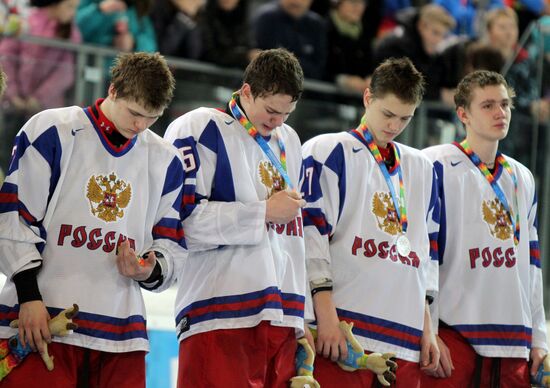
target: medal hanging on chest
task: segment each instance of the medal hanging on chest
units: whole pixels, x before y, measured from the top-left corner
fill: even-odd
[[[392,148],[394,152],[395,164],[395,169],[397,170],[399,181],[399,199],[397,196],[396,191],[392,182],[390,174],[378,147],[376,144],[372,135],[369,131],[366,124],[365,117],[363,117],[360,125],[356,131],[365,141],[368,148],[378,165],[385,179],[390,192],[397,216],[401,227],[401,231],[396,242],[396,249],[400,256],[407,257],[411,251],[411,244],[406,234],[408,225],[406,204],[405,203],[405,195],[404,184],[399,154],[395,145]]]
[[[494,175],[489,170],[487,166],[472,149],[466,139],[459,144],[461,149],[478,169],[489,183],[498,199],[506,211],[507,216],[512,226],[513,234],[513,240],[516,247],[519,243],[520,235],[520,224],[518,198],[518,183],[517,178],[509,163],[501,153],[497,153],[495,161],[495,170],[500,165],[507,171],[511,178],[514,185],[514,191],[513,198],[516,211],[514,213],[502,189],[499,185]]]

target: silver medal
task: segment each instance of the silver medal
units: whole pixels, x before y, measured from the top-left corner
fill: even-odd
[[[411,251],[411,248],[410,243],[408,239],[405,235],[400,235],[397,240],[396,244],[397,250],[399,254],[400,255],[407,258]]]

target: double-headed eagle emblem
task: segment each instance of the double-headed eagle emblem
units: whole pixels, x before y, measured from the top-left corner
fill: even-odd
[[[490,232],[492,236],[501,240],[506,240],[510,238],[513,232],[508,214],[502,203],[496,198],[494,200],[488,201],[483,201],[482,206],[483,219],[488,224]]]
[[[376,218],[377,222],[378,228],[391,235],[396,235],[401,232],[401,227],[396,209],[395,208],[391,195],[389,193],[379,192],[375,192],[372,198],[372,211]]]
[[[286,183],[281,175],[277,169],[268,161],[262,161],[259,165],[259,173],[262,183],[266,186],[268,193],[268,198],[274,194],[278,192],[286,189]]]
[[[131,199],[132,194],[131,185],[117,178],[114,172],[107,176],[102,175],[92,176],[89,180],[87,186],[87,192],[86,196],[90,203],[92,214],[106,222],[113,222],[125,215],[123,209],[127,207]]]

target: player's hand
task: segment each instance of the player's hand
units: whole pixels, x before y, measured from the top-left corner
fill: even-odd
[[[432,376],[438,378],[446,378],[451,376],[452,372],[455,368],[452,362],[451,354],[449,349],[442,339],[436,335],[436,339],[440,352],[440,358],[438,368],[434,371],[424,371],[427,375]]]
[[[116,259],[116,263],[120,274],[138,281],[143,281],[149,278],[156,264],[156,256],[153,252],[149,252],[141,258],[136,255],[135,251],[131,248],[128,240],[125,240],[119,245]]]
[[[307,324],[304,324],[304,337],[307,341],[311,348],[311,349],[315,349],[315,343],[313,335]]]
[[[326,358],[330,358],[332,361],[345,360],[348,356],[348,351],[345,334],[339,326],[340,323],[337,315],[335,309],[328,309],[324,312],[317,314],[317,337],[315,346],[316,352]],[[315,296],[318,298],[328,297],[327,293],[320,292]]]
[[[439,365],[440,359],[440,351],[438,347],[437,341],[433,331],[425,329],[421,338],[421,343],[420,364],[421,370],[425,373],[429,375],[433,375],[437,369]]]
[[[20,304],[18,323],[19,337],[24,348],[28,343],[33,350],[34,351],[39,350],[41,354],[45,348],[45,343],[51,343],[51,336],[48,325],[48,321],[51,319],[43,301],[39,300],[35,300]]]
[[[294,191],[280,191],[268,198],[266,205],[266,221],[278,224],[286,224],[295,218],[298,214],[299,209],[305,206],[305,200],[302,199],[300,194]]]
[[[543,365],[543,372],[550,372],[550,359],[546,356],[546,352],[544,349],[533,347],[530,353],[531,367],[530,372],[531,376],[535,377],[542,363]],[[550,387],[550,376],[543,376],[541,383],[546,387]]]

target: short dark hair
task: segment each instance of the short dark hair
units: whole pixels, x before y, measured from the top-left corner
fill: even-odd
[[[503,85],[507,90],[509,96],[512,100],[515,96],[515,92],[508,84],[504,77],[497,72],[484,70],[477,70],[465,76],[458,85],[454,98],[456,108],[460,107],[467,108],[470,106],[472,100],[473,90],[475,87],[483,88],[487,86],[494,86]]]
[[[147,109],[157,110],[166,108],[172,100],[175,87],[175,80],[163,56],[157,53],[135,52],[137,53],[126,53],[118,55],[114,65],[111,69],[111,82],[116,92],[117,97],[127,99],[143,105]]]
[[[293,102],[299,99],[303,91],[303,84],[304,78],[303,71],[298,60],[295,55],[282,48],[261,51],[249,64],[245,70],[243,78],[243,82],[250,85],[252,95],[254,98],[269,95],[281,94],[291,96]]]
[[[393,94],[400,100],[405,103],[420,104],[425,90],[425,85],[424,76],[415,67],[408,57],[391,58],[384,61],[377,67],[373,73],[369,90],[374,98],[382,98],[389,94]]]

